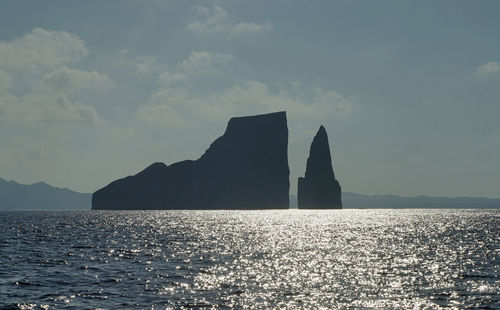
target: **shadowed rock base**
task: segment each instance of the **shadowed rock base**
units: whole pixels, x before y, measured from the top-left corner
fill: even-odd
[[[92,210],[200,209],[289,209],[289,171],[287,155],[288,143],[288,131],[285,111],[261,115],[232,118],[229,122],[224,135],[215,140],[202,157],[195,161],[189,160],[176,163],[169,166],[156,162],[138,174],[115,181],[94,193],[92,199]]]
[[[309,157],[307,163],[305,177],[298,178],[298,209],[342,209],[341,194],[341,188],[338,181],[335,178],[334,172],[332,167],[330,151],[327,134],[325,128],[321,126],[313,140],[311,145]]]

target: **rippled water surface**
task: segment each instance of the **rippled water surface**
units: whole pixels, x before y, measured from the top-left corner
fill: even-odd
[[[156,308],[208,307],[261,309],[270,308],[334,308],[473,308],[500,309],[500,210],[344,210],[318,211],[282,210],[278,211],[153,211],[131,212],[124,211],[44,212],[0,212],[0,308],[26,309],[79,308]]]

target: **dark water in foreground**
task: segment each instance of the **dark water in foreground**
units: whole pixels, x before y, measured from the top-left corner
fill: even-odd
[[[196,308],[207,307],[260,309],[271,308],[327,309],[344,308],[473,308],[500,309],[500,210],[371,210],[291,211],[163,211],[129,212],[125,211],[45,212],[0,212],[0,308],[27,309],[80,308]]]

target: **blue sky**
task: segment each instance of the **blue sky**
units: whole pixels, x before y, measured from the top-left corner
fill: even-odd
[[[500,26],[498,1],[92,1],[1,1],[0,9],[0,177],[24,183],[41,181],[83,192],[91,192],[118,178],[137,173],[152,162],[160,161],[168,164],[185,159],[197,159],[217,136],[222,134],[230,117],[284,110],[288,113],[291,193],[296,193],[296,179],[304,173],[309,146],[316,131],[322,123],[329,134],[335,172],[344,191],[373,194],[468,196],[500,197]]]

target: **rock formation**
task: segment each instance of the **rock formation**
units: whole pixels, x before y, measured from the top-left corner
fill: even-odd
[[[115,181],[94,193],[92,199],[92,210],[111,209],[115,210],[160,209],[287,209],[289,205],[289,171],[287,154],[288,142],[288,131],[285,111],[267,114],[232,118],[229,122],[224,135],[215,140],[206,152],[197,161],[187,160],[168,166],[162,163],[154,163],[138,174]]]
[[[318,131],[312,142],[306,168],[305,177],[298,178],[298,209],[342,209],[341,196],[341,188],[338,182],[335,178],[334,172],[332,166],[328,137],[325,129],[322,125]]]

